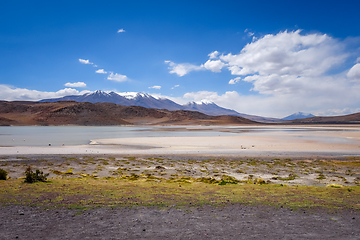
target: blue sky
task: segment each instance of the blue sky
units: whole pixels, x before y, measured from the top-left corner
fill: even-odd
[[[0,100],[36,100],[98,90],[122,92],[145,92],[170,98],[179,103],[191,101],[210,100],[221,106],[243,113],[274,117],[283,117],[298,111],[310,112],[319,115],[335,115],[360,112],[360,34],[359,1],[193,1],[20,1],[0,1]]]

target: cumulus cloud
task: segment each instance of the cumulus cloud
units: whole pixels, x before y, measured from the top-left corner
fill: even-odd
[[[0,92],[1,100],[12,101],[36,101],[44,99],[55,98],[57,98],[69,95],[75,95],[84,94],[88,92],[90,91],[83,91],[79,92],[79,91],[75,89],[69,88],[62,89],[56,92],[48,92],[33,90],[22,88],[18,88],[6,85],[0,85]]]
[[[235,92],[227,92],[221,95],[213,92],[199,92],[186,94],[182,97],[189,97],[196,101],[207,100],[212,101],[245,113],[273,116],[275,112],[286,115],[298,111],[329,114],[338,112],[349,113],[357,110],[360,102],[360,63],[357,63],[349,69],[342,72],[352,54],[347,51],[346,41],[342,41],[320,33],[302,34],[301,30],[280,32],[276,34],[269,34],[252,41],[245,46],[237,53],[228,53],[220,54],[216,51],[209,54],[209,60],[197,67],[181,72],[182,76],[196,70],[209,70],[215,72],[229,71],[235,77],[227,83],[235,84],[241,81],[252,83],[251,94],[243,96]],[[245,32],[250,33],[247,29]]]
[[[301,95],[250,95],[242,95],[235,91],[228,91],[222,94],[218,94],[217,92],[206,91],[192,92],[184,94],[182,98],[187,101],[201,101],[203,100],[215,102],[219,106],[235,110],[240,113],[270,117],[282,118],[295,112],[301,111],[306,112],[310,112],[316,115],[341,115],[348,114],[360,111],[359,105],[360,97],[357,93],[360,89],[358,88],[347,94],[350,96],[338,94],[333,97],[335,98],[324,97],[324,94],[314,95],[313,97],[305,98]],[[339,96],[343,97],[343,101],[339,101]]]
[[[351,79],[356,79],[360,81],[360,63],[358,63],[352,67],[347,74],[347,77]]]
[[[220,60],[209,60],[203,65],[202,65],[204,68],[213,72],[221,72],[221,70],[224,66],[228,65],[226,64]]]
[[[99,69],[95,71],[97,73],[104,74],[108,73],[103,69]]]
[[[94,64],[92,63],[88,60],[83,59],[79,59],[79,62],[83,64]]]
[[[180,86],[181,85],[176,85],[171,88],[172,89],[174,89]]]
[[[274,74],[283,75],[291,75],[313,77],[322,75],[335,66],[344,62],[348,54],[344,53],[342,44],[325,34],[317,34],[301,35],[301,30],[291,32],[281,32],[275,35],[269,34],[254,42],[248,44],[243,48],[239,54],[229,54],[220,56],[220,59],[229,65],[229,69],[233,75],[239,75],[258,74],[261,76]]]
[[[129,80],[127,76],[126,75],[122,75],[117,73],[113,74],[115,73],[111,72],[110,71],[110,75],[106,78],[109,80],[115,81],[118,82],[122,82],[127,81]]]
[[[215,51],[213,52],[209,54],[208,53],[209,59],[212,59],[217,58],[220,53],[217,51]]]
[[[69,87],[81,87],[82,88],[88,86],[83,82],[79,82],[73,83],[67,82],[69,83],[64,84],[64,86]]]
[[[209,60],[199,66],[186,63],[177,64],[171,61],[164,61],[169,64],[170,73],[176,73],[182,76],[192,71],[206,69],[215,72],[220,72],[226,66],[232,75],[238,75],[243,76],[255,74],[262,76],[269,76],[273,74],[298,76],[307,77],[314,77],[321,76],[334,67],[344,62],[349,55],[343,51],[343,44],[325,34],[315,34],[301,35],[301,30],[290,32],[284,31],[277,34],[269,34],[248,44],[237,54],[230,53],[219,55],[219,51],[215,51],[209,54]]]
[[[203,69],[205,68],[202,66],[198,66],[188,63],[184,63],[178,64],[171,61],[163,61],[170,66],[168,68],[170,71],[170,73],[174,73],[181,77],[187,74],[192,71],[204,70]]]
[[[229,83],[230,84],[235,84],[241,80],[241,77],[237,77],[235,78],[230,80]]]
[[[117,33],[122,33],[126,31],[122,28],[118,30]]]
[[[150,89],[161,89],[161,86],[155,86],[157,85],[150,87],[148,88]]]

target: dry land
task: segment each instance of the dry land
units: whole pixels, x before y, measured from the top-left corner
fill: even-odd
[[[0,167],[8,172],[10,179],[1,182],[0,195],[1,210],[0,239],[24,238],[69,239],[85,238],[92,239],[160,239],[164,238],[185,239],[258,239],[266,237],[272,239],[310,239],[315,238],[356,239],[360,237],[360,157],[303,157],[299,158],[245,157],[218,157],[178,155],[159,156],[101,155],[32,155],[30,156],[3,156],[0,162]],[[24,183],[24,171],[29,166],[49,174],[49,182]]]

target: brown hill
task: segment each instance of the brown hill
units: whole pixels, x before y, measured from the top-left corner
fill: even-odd
[[[211,116],[195,111],[187,111],[183,110],[173,111],[155,109],[136,106],[124,106],[111,103],[95,103],[66,101],[49,103],[50,102],[12,102],[0,101],[0,125],[103,125],[137,125],[150,124],[157,125],[164,124],[175,125],[190,124],[213,125],[228,125],[251,124],[255,124],[256,122],[240,117],[232,116]]]
[[[360,124],[360,113],[356,113],[347,115],[339,116],[319,117],[314,117],[289,121],[283,122],[286,124],[290,123],[297,124]]]

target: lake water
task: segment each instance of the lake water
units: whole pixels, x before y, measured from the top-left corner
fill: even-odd
[[[296,127],[269,127],[237,126],[229,127],[195,126],[175,126],[165,127],[161,126],[151,127],[138,127],[116,126],[104,127],[70,126],[23,126],[19,127],[0,127],[0,146],[48,146],[50,143],[52,146],[71,145],[78,145],[87,144],[92,140],[97,139],[118,138],[141,137],[165,137],[188,136],[232,136],[236,135],[249,136],[276,136],[282,138],[299,138],[318,141],[354,144],[356,142],[348,138],[334,137],[324,137],[314,133],[318,132],[339,131],[359,131],[359,128],[318,128]]]

